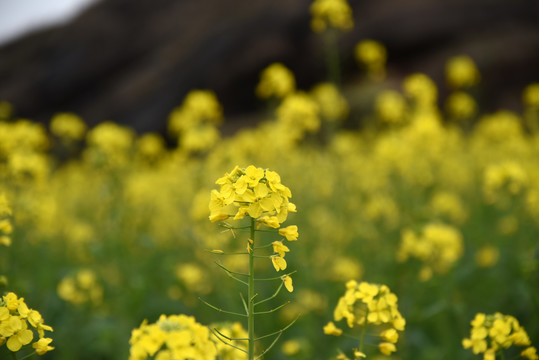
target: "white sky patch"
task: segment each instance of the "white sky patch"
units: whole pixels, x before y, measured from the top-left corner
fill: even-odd
[[[67,22],[78,15],[79,13],[92,3],[98,0],[0,0],[0,44],[5,43],[29,32],[46,27]]]

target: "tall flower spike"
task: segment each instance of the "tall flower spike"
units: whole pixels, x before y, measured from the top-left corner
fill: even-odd
[[[272,344],[259,355],[255,357],[255,315],[272,313],[286,305],[287,303],[268,311],[255,311],[255,307],[275,297],[283,287],[290,292],[294,291],[293,282],[290,273],[270,278],[255,278],[255,263],[257,258],[269,258],[276,271],[284,270],[288,267],[284,256],[291,250],[281,241],[274,241],[269,244],[258,245],[258,241],[265,241],[256,237],[256,232],[261,231],[278,233],[277,231],[265,229],[259,230],[263,226],[278,230],[279,235],[283,236],[290,241],[297,240],[298,236],[297,226],[293,225],[279,230],[281,224],[286,220],[289,212],[295,212],[297,207],[289,201],[292,195],[290,189],[281,183],[281,177],[275,172],[251,165],[245,168],[240,168],[236,166],[233,170],[217,180],[216,184],[220,186],[219,190],[212,190],[209,206],[210,214],[209,219],[213,222],[227,219],[240,220],[249,220],[249,225],[237,229],[249,229],[250,234],[246,244],[246,252],[233,254],[244,254],[248,256],[248,272],[242,274],[228,270],[225,266],[218,264],[229,276],[247,286],[247,295],[242,297],[245,314],[220,309],[202,300],[207,305],[216,310],[230,314],[247,318],[247,336],[242,339],[231,338],[215,329],[214,335],[223,343],[239,349],[233,342],[237,340],[247,340],[248,347],[246,352],[248,360],[260,358],[275,345],[282,332],[292,325],[295,321],[278,331],[261,337],[276,336]],[[276,281],[282,281],[274,294],[262,300],[254,301],[257,294],[255,287],[257,281]],[[226,251],[212,250],[213,254],[228,255]],[[271,246],[274,254],[268,254],[266,249]],[[257,250],[266,251],[266,255],[256,254]],[[225,224],[226,229],[235,229],[231,224]],[[240,279],[236,276],[246,276],[245,280]]]

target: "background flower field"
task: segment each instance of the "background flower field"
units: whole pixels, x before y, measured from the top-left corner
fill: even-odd
[[[367,96],[351,86],[340,87],[326,81],[310,89],[297,89],[292,74],[281,63],[273,68],[275,78],[264,85],[265,74],[252,89],[268,103],[264,121],[225,137],[218,130],[225,120],[221,105],[212,90],[193,90],[170,115],[167,137],[155,133],[137,134],[127,127],[107,121],[89,129],[76,114],[59,113],[46,125],[13,117],[9,102],[0,103],[0,197],[3,193],[11,211],[0,215],[2,223],[0,257],[1,291],[13,291],[41,313],[52,331],[54,349],[42,359],[128,359],[130,332],[144,321],[155,322],[161,314],[186,314],[207,325],[240,320],[207,307],[199,298],[224,308],[241,310],[240,287],[214,263],[220,261],[233,271],[245,271],[247,264],[242,257],[221,257],[209,250],[244,251],[248,234],[210,223],[208,205],[215,180],[237,165],[244,168],[251,165],[276,171],[289,189],[298,212],[289,214],[288,221],[299,228],[299,240],[289,244],[288,267],[295,270],[293,294],[280,293],[276,302],[292,302],[271,315],[257,317],[257,328],[274,332],[299,317],[264,359],[330,359],[357,346],[357,339],[324,335],[323,327],[334,318],[334,311],[349,279],[387,285],[398,298],[399,311],[407,322],[392,356],[379,355],[377,337],[368,335],[364,350],[370,358],[415,359],[473,359],[482,357],[463,347],[462,340],[470,336],[470,323],[478,312],[512,314],[526,330],[533,346],[539,343],[539,83],[522,89],[522,111],[483,112],[476,97],[481,85],[480,72],[467,56],[448,58],[446,83],[436,84],[423,73],[408,74],[400,85],[383,85],[385,50],[378,42],[363,42],[356,55],[365,82],[374,90]],[[259,274],[274,275],[271,262],[259,263]],[[269,285],[259,291],[267,297],[275,290]],[[224,359],[241,359],[241,354],[230,352]],[[366,113],[353,106],[366,101]],[[9,351],[2,345],[0,358],[7,358]],[[442,87],[450,94],[445,98],[438,95]],[[508,359],[521,351],[508,349]],[[336,324],[345,331],[348,327],[343,320]]]

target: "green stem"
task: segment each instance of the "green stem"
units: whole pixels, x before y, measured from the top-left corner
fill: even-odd
[[[17,360],[17,356],[15,352],[11,352],[11,355],[13,359]]]
[[[338,43],[338,33],[335,29],[330,29],[325,33],[326,47],[326,52],[328,73],[329,81],[334,83],[338,87],[340,87],[340,63]]]
[[[28,358],[29,358],[37,353],[36,351],[33,352],[27,355],[20,359],[18,360],[24,360]]]
[[[360,352],[363,352],[363,348],[365,341],[366,332],[367,324],[367,319],[369,311],[368,307],[365,316],[365,323],[364,323],[362,328],[360,340],[359,349]]]
[[[250,250],[249,253],[249,268],[248,291],[248,335],[249,339],[248,350],[248,360],[254,360],[255,356],[254,351],[255,340],[254,327],[254,300],[255,294],[254,259],[254,252],[255,228],[256,224],[254,218],[251,218],[250,237],[248,246]]]

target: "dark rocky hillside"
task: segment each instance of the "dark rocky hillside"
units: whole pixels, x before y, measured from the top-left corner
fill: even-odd
[[[303,0],[103,0],[90,8],[69,24],[32,34],[0,48],[0,98],[13,103],[19,116],[46,122],[57,111],[75,111],[91,124],[111,120],[130,125],[138,131],[164,131],[168,113],[179,104],[186,93],[193,88],[212,88],[224,106],[229,123],[244,124],[261,105],[253,94],[260,70],[273,61],[282,61],[296,73],[300,87],[306,88],[324,78],[321,40],[309,30],[309,1]],[[345,86],[357,81],[357,69],[352,58],[352,49],[356,42],[367,37],[379,40],[387,45],[389,53],[389,81],[395,83],[411,72],[424,71],[440,82],[443,71],[443,62],[452,55],[467,53],[475,59],[483,76],[485,107],[494,110],[501,106],[518,109],[521,90],[528,83],[539,80],[539,3],[535,0],[379,0],[375,1],[349,0],[354,9],[356,26],[352,32],[343,37],[340,45],[343,59]]]

